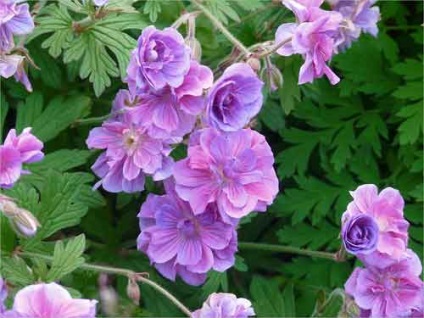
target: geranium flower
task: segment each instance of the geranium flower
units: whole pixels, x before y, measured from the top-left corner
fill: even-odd
[[[241,218],[256,209],[262,211],[272,202],[278,191],[278,181],[273,166],[274,159],[273,154],[264,137],[255,131],[248,129],[225,133],[211,128],[207,128],[200,131],[192,137],[188,150],[188,157],[176,163],[174,171],[174,176],[176,184],[176,191],[181,198],[189,203],[196,215],[202,213],[209,203],[216,203],[222,216],[226,217]]]
[[[242,298],[237,298],[234,294],[226,293],[212,293],[208,298],[203,304],[202,308],[199,309],[193,312],[192,317],[195,318],[227,318],[231,317],[238,318],[247,318],[251,316],[255,316],[255,313],[251,303],[248,299]]]
[[[236,251],[236,234],[234,224],[227,224],[222,221],[215,205],[208,205],[201,214],[195,216],[189,204],[179,199],[168,182],[166,195],[159,196],[150,194],[141,208],[139,215],[141,233],[137,240],[138,249],[146,253],[153,264],[161,274],[174,281],[178,274],[183,280],[192,285],[200,285],[205,281],[207,272],[212,269],[219,271],[224,271],[233,265],[235,260],[234,255]]]

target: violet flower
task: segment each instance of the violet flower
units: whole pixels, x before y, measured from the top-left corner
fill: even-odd
[[[340,12],[343,17],[343,22],[342,22],[335,40],[339,49],[344,50],[350,47],[353,41],[358,39],[362,32],[371,34],[372,36],[376,37],[378,33],[377,23],[380,19],[380,12],[378,7],[373,5],[377,0],[339,0],[334,3],[332,7],[334,11]]]
[[[401,317],[418,309],[422,304],[424,285],[419,276],[422,270],[421,263],[417,255],[410,250],[408,250],[405,257],[397,262],[383,269],[376,267],[370,266],[366,268],[356,268],[349,278],[345,285],[345,289],[346,293],[353,297],[356,303],[364,314],[368,313],[372,317]]]
[[[224,131],[235,131],[244,128],[254,116],[258,114],[262,106],[263,99],[262,92],[263,83],[249,65],[245,63],[236,63],[227,68],[222,75],[211,88],[207,98],[206,123],[211,126]]]
[[[193,285],[200,285],[205,281],[207,272],[212,269],[223,272],[235,263],[236,244],[237,238],[234,224],[227,224],[222,221],[215,205],[209,205],[198,215],[194,214],[189,204],[181,200],[175,193],[171,184],[167,183],[167,194],[161,196],[149,194],[139,213],[141,233],[137,240],[138,249],[146,253],[151,262],[162,275],[174,281],[178,274],[187,283]]]
[[[226,293],[212,293],[208,298],[203,304],[201,308],[193,312],[192,315],[193,318],[207,318],[205,317],[226,318],[232,317],[237,318],[247,318],[251,316],[255,316],[255,313],[251,303],[248,299],[242,298],[237,298],[234,294]]]
[[[186,45],[183,38],[179,32],[173,28],[166,28],[163,30],[158,30],[153,26],[149,26],[144,29],[138,40],[138,46],[132,53],[129,65],[127,71],[127,81],[130,89],[134,94],[150,88],[156,90],[161,89],[168,85],[175,88],[181,85],[190,67],[190,50]]]
[[[277,29],[275,43],[287,42],[277,50],[277,53],[283,56],[289,56],[295,54],[302,54],[305,61],[300,70],[298,83],[302,84],[313,81],[316,78],[326,75],[333,85],[339,82],[339,78],[326,64],[331,58],[335,50],[336,45],[334,39],[334,37],[339,28],[343,17],[339,12],[327,11],[318,8],[323,2],[323,0],[282,0],[283,4],[295,14],[297,23],[284,23]]]
[[[32,92],[32,86],[29,80],[25,70],[25,57],[20,55],[14,54],[0,54],[0,77],[7,78],[11,77],[13,75],[15,78],[15,80],[23,84],[28,92]]]
[[[32,32],[34,28],[34,23],[29,11],[29,5],[25,3],[20,5],[17,0],[2,0],[0,3],[0,52],[4,53],[8,52],[13,48],[14,44],[13,35],[23,35],[28,34]]]
[[[13,308],[5,313],[5,318],[25,318],[29,317],[34,318],[43,318],[50,317],[71,318],[81,317],[88,318],[94,318],[96,314],[96,300],[80,299],[73,299],[67,290],[63,287],[55,283],[50,283],[48,284],[42,283],[40,284],[30,285],[23,288],[16,294],[14,299]]]
[[[381,268],[387,266],[392,262],[399,260],[403,257],[407,247],[409,223],[404,219],[403,215],[404,201],[398,190],[391,188],[385,188],[379,194],[377,186],[368,184],[359,186],[356,190],[351,192],[353,199],[348,205],[347,210],[342,217],[343,223],[350,219],[360,215],[366,215],[374,219],[374,221],[378,226],[379,236],[376,249],[372,254],[363,254],[358,252],[357,256],[365,262]]]
[[[168,85],[161,89],[156,90],[150,89],[138,95],[139,102],[137,107],[132,107],[131,110],[136,121],[140,124],[147,127],[150,135],[156,137],[165,138],[170,137],[175,142],[180,142],[183,136],[193,130],[196,120],[196,116],[200,114],[205,108],[205,99],[203,95],[204,90],[208,89],[213,84],[213,73],[209,68],[193,60],[190,63],[190,68],[187,73],[183,78],[183,82],[178,87],[172,87]]]
[[[376,249],[378,240],[379,229],[377,224],[374,219],[370,216],[364,214],[360,214],[354,216],[345,222],[342,228],[342,239],[346,250],[350,253],[355,254],[359,253],[368,254],[372,252]]]
[[[89,148],[102,149],[107,149],[100,156],[92,167],[96,175],[102,178],[94,187],[102,185],[104,189],[110,192],[119,192],[123,191],[129,193],[144,190],[144,174],[152,175],[155,180],[162,180],[168,177],[171,173],[173,161],[168,155],[172,151],[168,142],[164,140],[153,138],[147,134],[146,128],[135,124],[133,118],[130,113],[124,113],[120,121],[108,121],[103,123],[102,127],[92,129],[86,142]]]
[[[6,308],[4,303],[7,297],[8,294],[6,282],[0,275],[0,313],[1,315],[4,311],[5,313]]]
[[[208,204],[216,202],[223,219],[230,217],[241,218],[254,210],[264,211],[267,205],[272,203],[278,191],[278,181],[273,166],[274,158],[271,150],[264,137],[257,132],[249,129],[226,133],[210,128],[199,131],[191,137],[187,158],[175,163],[174,175],[176,186],[176,191],[181,198],[188,202],[196,215],[202,213]]]

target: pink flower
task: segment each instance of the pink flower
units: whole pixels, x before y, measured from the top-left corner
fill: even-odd
[[[424,288],[423,282],[419,279],[422,269],[421,263],[417,255],[408,249],[403,259],[383,269],[371,266],[366,268],[356,268],[346,283],[345,288],[346,293],[352,296],[359,307],[365,312],[370,311],[370,317],[394,317],[407,316],[422,306],[422,299]]]
[[[211,128],[206,128],[193,135],[188,150],[188,157],[176,163],[174,171],[174,176],[176,184],[176,191],[181,198],[188,202],[196,215],[202,213],[208,204],[216,202],[221,214],[225,219],[229,217],[240,218],[255,210],[265,211],[267,205],[272,203],[278,191],[278,181],[273,166],[274,159],[271,149],[262,135],[250,129],[246,129],[235,132],[221,132]]]
[[[11,129],[8,134],[3,145],[13,147],[20,152],[21,160],[24,163],[31,163],[39,161],[43,159],[44,155],[42,151],[43,147],[43,143],[37,138],[31,134],[31,128],[25,128],[21,134],[16,135],[16,129]]]
[[[277,29],[275,43],[288,42],[276,51],[277,53],[284,56],[289,56],[295,54],[302,54],[305,60],[300,70],[299,77],[299,84],[303,84],[308,82],[312,82],[314,78],[318,78],[326,75],[333,85],[339,82],[337,75],[327,66],[326,62],[329,61],[335,51],[336,46],[334,38],[343,18],[341,14],[337,12],[326,11],[319,8],[324,0],[283,0],[283,4],[296,14],[297,23],[289,23],[283,24]]]
[[[250,301],[244,298],[237,298],[234,294],[226,293],[212,293],[208,298],[203,304],[202,308],[197,310],[192,313],[192,318],[246,318],[255,315],[254,309],[251,307],[252,305]]]
[[[378,194],[377,186],[368,184],[359,186],[355,191],[351,192],[353,199],[349,204],[346,212],[342,215],[343,224],[358,215],[363,214],[367,215],[373,218],[378,227],[379,235],[376,251],[367,255],[359,253],[357,256],[362,260],[367,263],[381,268],[387,266],[392,262],[402,258],[406,250],[408,238],[408,229],[409,223],[404,219],[403,215],[404,201],[398,190],[391,188],[386,188]]]
[[[42,284],[30,285],[20,290],[15,296],[12,310],[7,312],[5,317],[22,318],[80,318],[90,318],[95,317],[97,300],[79,299],[73,299],[67,290],[56,283]]]
[[[183,81],[180,85],[176,87],[166,86],[161,89],[148,89],[138,95],[139,102],[137,107],[132,107],[131,110],[136,121],[142,125],[148,127],[148,131],[151,136],[163,138],[170,137],[174,138],[174,142],[179,142],[184,135],[192,131],[197,117],[205,108],[205,99],[203,95],[204,90],[208,89],[213,84],[213,73],[208,67],[201,65],[195,61],[191,61],[188,73],[184,76]]]
[[[150,194],[141,208],[139,215],[141,233],[137,240],[138,249],[146,253],[151,261],[161,274],[174,281],[177,274],[187,283],[193,285],[200,285],[205,281],[207,272],[212,269],[219,271],[225,271],[234,264],[237,238],[234,224],[227,224],[222,221],[215,205],[208,205],[202,214],[195,215],[189,205],[178,197],[173,190],[171,182],[166,182],[167,195],[158,196]]]
[[[0,187],[4,187],[8,188],[13,186],[13,185],[19,178],[22,173],[29,173],[29,171],[22,169],[22,163],[32,163],[41,160],[44,156],[43,152],[41,151],[43,147],[43,143],[31,133],[31,128],[25,128],[20,135],[16,135],[16,129],[11,129],[5,139],[4,145],[0,146]]]
[[[105,153],[100,156],[92,167],[93,171],[102,179],[96,186],[102,184],[107,191],[114,192],[132,192],[144,190],[144,174],[152,175],[155,180],[162,180],[168,177],[171,173],[172,166],[173,162],[171,158],[167,157],[171,151],[169,144],[165,140],[153,138],[147,134],[146,128],[135,124],[131,115],[127,113],[122,116],[121,121],[114,121],[104,122],[102,127],[92,129],[86,142],[89,148],[106,149]]]
[[[0,314],[2,314],[6,309],[4,303],[6,299],[8,294],[7,285],[4,279],[0,276]]]

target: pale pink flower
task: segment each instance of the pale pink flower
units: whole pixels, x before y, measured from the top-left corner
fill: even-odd
[[[226,293],[212,293],[208,298],[203,304],[202,308],[197,310],[192,313],[192,318],[247,318],[251,316],[255,316],[255,313],[251,303],[248,299],[242,298],[237,298],[234,294]]]

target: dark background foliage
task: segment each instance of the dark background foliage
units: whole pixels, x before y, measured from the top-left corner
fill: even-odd
[[[268,211],[243,220],[239,230],[239,241],[287,245],[314,250],[336,252],[340,246],[339,234],[340,218],[350,200],[349,192],[361,184],[372,183],[382,188],[391,186],[400,190],[406,201],[405,216],[411,222],[409,246],[423,258],[423,151],[423,64],[422,1],[379,1],[382,16],[377,39],[365,34],[349,50],[334,57],[330,65],[342,79],[339,85],[331,86],[326,79],[317,80],[312,84],[297,86],[297,76],[301,61],[300,57],[275,57],[274,61],[283,74],[284,85],[275,92],[266,94],[266,101],[254,127],[266,136],[274,151],[281,192]],[[41,44],[48,36],[42,35],[28,44],[29,52],[41,70],[29,70],[35,93],[29,94],[13,80],[1,81],[1,133],[6,134],[9,128],[32,126],[33,132],[45,142],[46,160],[32,167],[33,174],[22,179],[14,189],[8,192],[40,218],[59,220],[51,233],[40,234],[36,240],[48,239],[39,245],[22,240],[18,243],[31,250],[52,253],[53,245],[50,241],[85,233],[87,241],[87,261],[129,268],[139,272],[149,272],[151,278],[161,283],[191,308],[196,308],[214,291],[229,291],[252,300],[258,316],[303,316],[332,314],[322,307],[332,290],[341,288],[356,264],[353,258],[342,262],[257,250],[240,249],[235,267],[224,273],[211,273],[205,285],[198,288],[190,287],[179,281],[172,283],[157,275],[145,256],[135,250],[135,241],[139,231],[136,215],[148,192],[161,193],[161,186],[148,180],[146,192],[139,194],[110,194],[103,191],[92,192],[90,188],[95,181],[89,169],[97,154],[86,150],[85,141],[89,130],[97,125],[78,122],[79,118],[100,116],[108,113],[116,91],[124,86],[118,78],[113,78],[110,86],[97,98],[88,79],[82,80],[78,77],[79,62],[66,63],[59,57],[54,59]],[[293,16],[282,6],[269,1],[250,13],[240,14],[240,18],[227,20],[229,29],[246,45],[273,39],[276,27]],[[120,293],[120,315],[163,316],[181,315],[168,301],[147,286],[141,286],[141,305],[137,308],[125,297],[126,279],[117,277],[111,281]],[[197,20],[197,36],[203,47],[202,62],[214,68],[231,52],[231,45],[203,16]],[[158,27],[169,26],[189,2],[152,1],[135,3],[148,25],[150,16]],[[97,298],[97,275],[77,271],[62,277],[62,283],[87,297]],[[17,245],[16,238],[2,219],[2,250],[11,252]],[[243,2],[215,1],[237,10]],[[185,150],[181,147],[172,152],[175,158],[183,157]],[[217,6],[216,11],[232,15],[226,8]],[[126,33],[136,38],[140,31],[132,29]],[[8,273],[9,262],[4,262],[2,273]],[[38,268],[33,260],[30,265]]]

